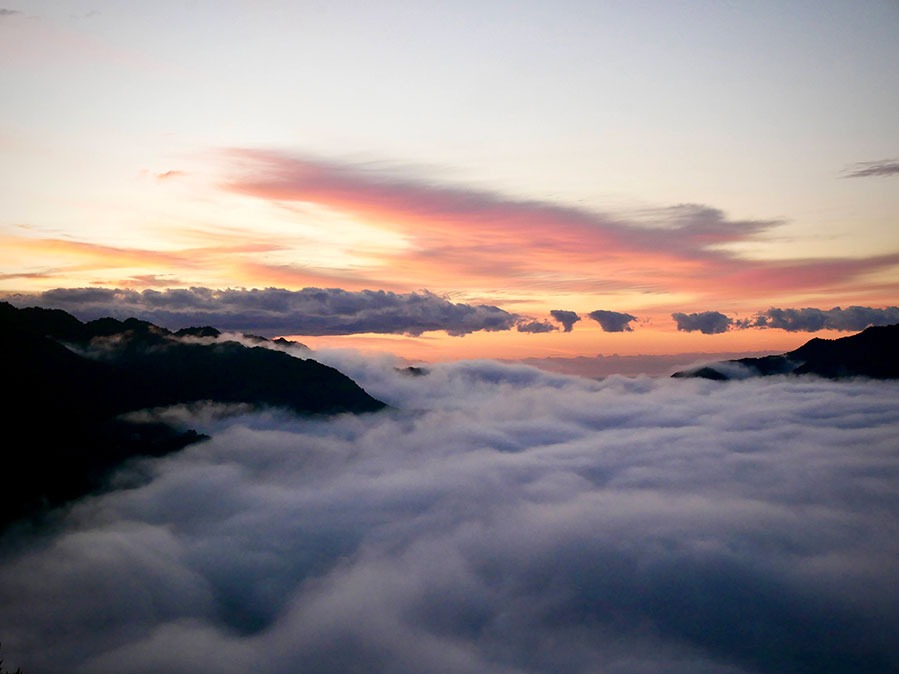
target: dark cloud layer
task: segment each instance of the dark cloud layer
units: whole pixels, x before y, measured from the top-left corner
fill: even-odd
[[[553,318],[561,324],[563,325],[564,332],[571,332],[575,323],[581,320],[580,316],[576,312],[568,310],[551,310],[550,313]]]
[[[129,488],[82,502],[47,536],[6,539],[0,549],[0,632],[7,664],[46,674],[244,673],[423,672],[530,674],[545,672],[644,674],[888,673],[899,668],[899,506],[898,383],[771,379],[728,382],[608,378],[600,383],[490,362],[434,365],[427,376],[405,377],[393,361],[322,351],[316,357],[343,370],[395,409],[374,415],[302,420],[273,413],[224,417],[214,408],[174,409],[164,413],[214,435],[212,440],[165,459],[149,461],[121,477]]]
[[[140,291],[100,288],[57,289],[34,295],[15,295],[6,299],[17,306],[39,306],[64,309],[85,321],[106,316],[121,317],[134,316],[172,329],[211,324],[221,329],[256,333],[268,336],[276,334],[319,335],[342,335],[360,333],[418,334],[441,330],[453,335],[462,335],[481,330],[489,331],[510,330],[523,319],[496,306],[455,303],[428,291],[405,293],[366,290],[354,292],[333,288],[308,288],[294,291],[276,288],[215,290],[201,287],[183,289],[149,290]]]
[[[899,159],[889,159],[877,161],[860,162],[853,165],[844,172],[844,176],[849,178],[858,177],[885,177],[899,175]]]
[[[827,310],[812,308],[785,309],[781,308],[771,308],[746,321],[738,321],[735,325],[741,328],[755,327],[780,329],[793,332],[812,332],[825,329],[845,331],[860,331],[870,326],[889,325],[899,323],[899,307],[874,308],[859,306],[851,306],[844,309],[837,307]]]
[[[692,313],[688,314],[679,312],[673,313],[672,317],[676,322],[678,330],[688,332],[700,331],[704,334],[719,334],[725,332],[731,327],[733,320],[729,317],[717,311],[703,311],[705,312]]]
[[[596,310],[587,314],[590,318],[598,322],[605,332],[630,332],[634,330],[629,323],[637,319],[635,316],[625,313],[607,310]]]

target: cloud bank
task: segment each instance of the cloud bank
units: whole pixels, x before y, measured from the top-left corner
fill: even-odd
[[[596,310],[587,314],[590,318],[598,322],[605,332],[630,332],[634,330],[629,323],[637,319],[635,316],[625,313],[607,310]]]
[[[51,535],[5,540],[0,552],[0,627],[7,664],[46,674],[242,673],[427,672],[526,674],[549,672],[736,674],[894,672],[899,664],[899,468],[897,383],[770,379],[729,382],[608,378],[600,383],[484,361],[433,366],[425,377],[399,374],[393,363],[333,352],[317,356],[339,367],[395,410],[362,417],[302,420],[271,413],[222,418],[215,410],[179,409],[165,413],[214,435],[212,440],[165,459],[147,461],[120,476],[129,488],[81,502]]]
[[[525,319],[495,306],[455,303],[428,291],[404,293],[366,290],[353,292],[335,288],[306,288],[296,291],[274,288],[217,290],[199,287],[158,291],[98,288],[56,289],[33,295],[13,295],[6,299],[17,306],[40,306],[64,309],[85,321],[107,316],[120,317],[134,316],[173,329],[201,325],[214,325],[221,329],[256,333],[264,335],[291,334],[315,336],[378,333],[419,335],[425,332],[441,330],[459,336],[481,330],[489,331],[510,330]]]

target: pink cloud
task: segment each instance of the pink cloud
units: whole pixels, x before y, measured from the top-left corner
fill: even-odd
[[[661,252],[695,250],[719,244],[744,240],[777,224],[773,221],[731,221],[715,208],[686,204],[656,211],[656,226],[639,227],[611,216],[584,209],[545,202],[513,199],[491,192],[424,182],[399,175],[378,174],[363,166],[293,157],[259,150],[230,150],[228,154],[242,175],[224,184],[230,190],[276,201],[305,201],[326,204],[333,208],[376,220],[407,232],[414,229],[416,237],[426,242],[454,241],[461,247],[468,243],[527,241],[533,247],[547,246],[566,253],[582,253],[584,242],[605,247],[607,253]]]
[[[410,247],[380,255],[393,280],[400,284],[421,278],[420,285],[472,283],[589,292],[632,290],[646,293],[689,292],[699,297],[721,296],[751,298],[774,292],[810,292],[849,283],[869,272],[899,264],[899,253],[859,259],[769,261],[744,259],[720,246],[749,241],[781,223],[774,220],[734,220],[712,207],[686,204],[645,212],[638,220],[544,201],[516,199],[498,193],[426,181],[362,164],[341,163],[254,149],[232,149],[225,153],[232,166],[231,177],[223,184],[224,189],[278,203],[293,202],[316,203],[393,232],[400,232],[410,243]]]

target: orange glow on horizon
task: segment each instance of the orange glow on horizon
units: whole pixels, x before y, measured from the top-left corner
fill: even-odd
[[[479,358],[516,360],[547,357],[574,358],[579,356],[614,355],[628,356],[647,355],[666,355],[682,353],[714,353],[756,352],[783,353],[797,348],[813,337],[833,339],[845,336],[850,333],[828,330],[812,333],[793,333],[772,329],[757,329],[737,330],[715,335],[639,328],[629,333],[606,333],[597,327],[577,323],[571,333],[522,334],[513,331],[472,333],[463,337],[455,337],[440,333],[427,333],[418,337],[399,335],[365,334],[341,336],[323,336],[283,335],[287,339],[300,342],[314,350],[329,349],[351,349],[367,353],[391,354],[412,363],[430,363]]]

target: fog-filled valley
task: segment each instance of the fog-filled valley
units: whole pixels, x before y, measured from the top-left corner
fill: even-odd
[[[312,356],[349,376],[389,408],[373,413],[311,418],[238,406],[193,404],[139,413],[211,436],[174,454],[129,463],[114,476],[112,490],[78,500],[41,529],[13,528],[4,535],[0,552],[0,632],[6,665],[21,666],[29,674],[305,672],[563,672],[646,673],[893,672],[899,665],[899,441],[899,382],[776,376],[727,382],[644,377],[591,380],[490,361],[455,362],[411,371],[392,359],[321,350]]]

